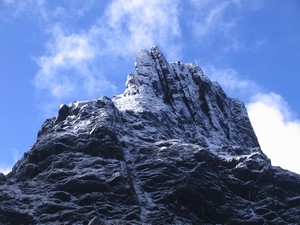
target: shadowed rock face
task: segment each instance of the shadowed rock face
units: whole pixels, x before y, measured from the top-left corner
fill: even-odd
[[[261,151],[244,106],[239,100],[229,98],[217,83],[211,82],[195,64],[168,63],[157,48],[153,48],[149,51],[143,49],[137,54],[134,72],[128,76],[125,93],[110,99],[105,97],[91,101],[70,103],[61,107],[56,118],[46,120],[38,134],[37,141],[7,176],[0,174],[0,224],[90,224],[149,224],[283,224],[297,224],[300,220],[300,176],[296,174],[271,165],[270,161]]]

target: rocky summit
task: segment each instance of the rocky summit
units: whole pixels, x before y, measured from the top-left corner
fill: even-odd
[[[136,57],[134,72],[128,75],[125,93],[112,98],[104,97],[92,101],[76,102],[61,106],[56,117],[45,121],[40,130],[35,144],[16,164],[8,175],[0,174],[0,224],[90,224],[233,224],[298,224],[300,220],[300,175],[273,166],[261,149],[248,117],[244,104],[238,100],[227,96],[218,83],[211,82],[195,64],[186,64],[179,62],[168,63],[157,47],[147,50],[140,50]]]

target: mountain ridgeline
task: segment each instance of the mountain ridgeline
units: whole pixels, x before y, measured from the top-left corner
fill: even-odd
[[[61,106],[56,117],[46,120],[39,131],[36,143],[32,147],[16,164],[8,175],[0,174],[0,224],[90,224],[238,224],[297,224],[300,220],[300,176],[296,174],[271,165],[270,161],[261,150],[243,103],[226,95],[218,83],[210,81],[197,65],[178,62],[168,63],[158,48],[154,47],[149,50],[141,50],[137,53],[134,72],[128,75],[125,93],[112,98],[104,97],[92,101],[76,102]]]

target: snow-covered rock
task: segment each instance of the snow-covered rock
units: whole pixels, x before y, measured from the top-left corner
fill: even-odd
[[[153,47],[151,51],[141,50],[137,55],[135,65],[135,71],[128,76],[125,93],[114,98],[113,101],[117,108],[123,113],[125,118],[131,117],[129,112],[132,111],[137,115],[146,114],[151,114],[153,118],[145,121],[145,130],[149,127],[153,128],[161,136],[153,138],[169,139],[176,138],[203,146],[241,145],[245,147],[259,147],[258,142],[249,120],[246,109],[241,101],[229,98],[223,91],[219,84],[211,81],[205,76],[200,68],[194,64],[185,64],[178,62],[168,63],[157,47]],[[140,118],[136,122],[141,123]]]
[[[128,75],[125,93],[112,98],[103,97],[92,101],[70,103],[60,107],[57,117],[46,120],[38,134],[37,141],[7,176],[0,174],[0,224],[218,224],[297,224],[300,220],[300,176],[296,174],[271,165],[270,161],[262,152],[249,120],[243,103],[236,99],[229,98],[218,84],[210,81],[196,65],[177,62],[168,63],[157,47],[150,50],[142,50],[137,54],[134,72]]]

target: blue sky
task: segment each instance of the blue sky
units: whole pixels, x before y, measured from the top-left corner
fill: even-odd
[[[169,61],[196,62],[213,81],[218,81],[230,96],[239,98],[244,101],[248,109],[249,115],[263,150],[275,165],[300,173],[299,153],[300,149],[300,104],[298,99],[300,79],[300,0],[188,0],[184,1],[174,0],[84,0],[63,0],[59,1],[41,0],[0,0],[0,91],[1,105],[0,116],[1,120],[0,133],[0,171],[8,172],[13,164],[33,145],[38,131],[46,118],[55,116],[60,104],[78,100],[93,99],[105,95],[110,97],[123,92],[127,74],[134,70],[134,58],[137,51],[142,48],[148,49],[154,45],[159,46]]]

